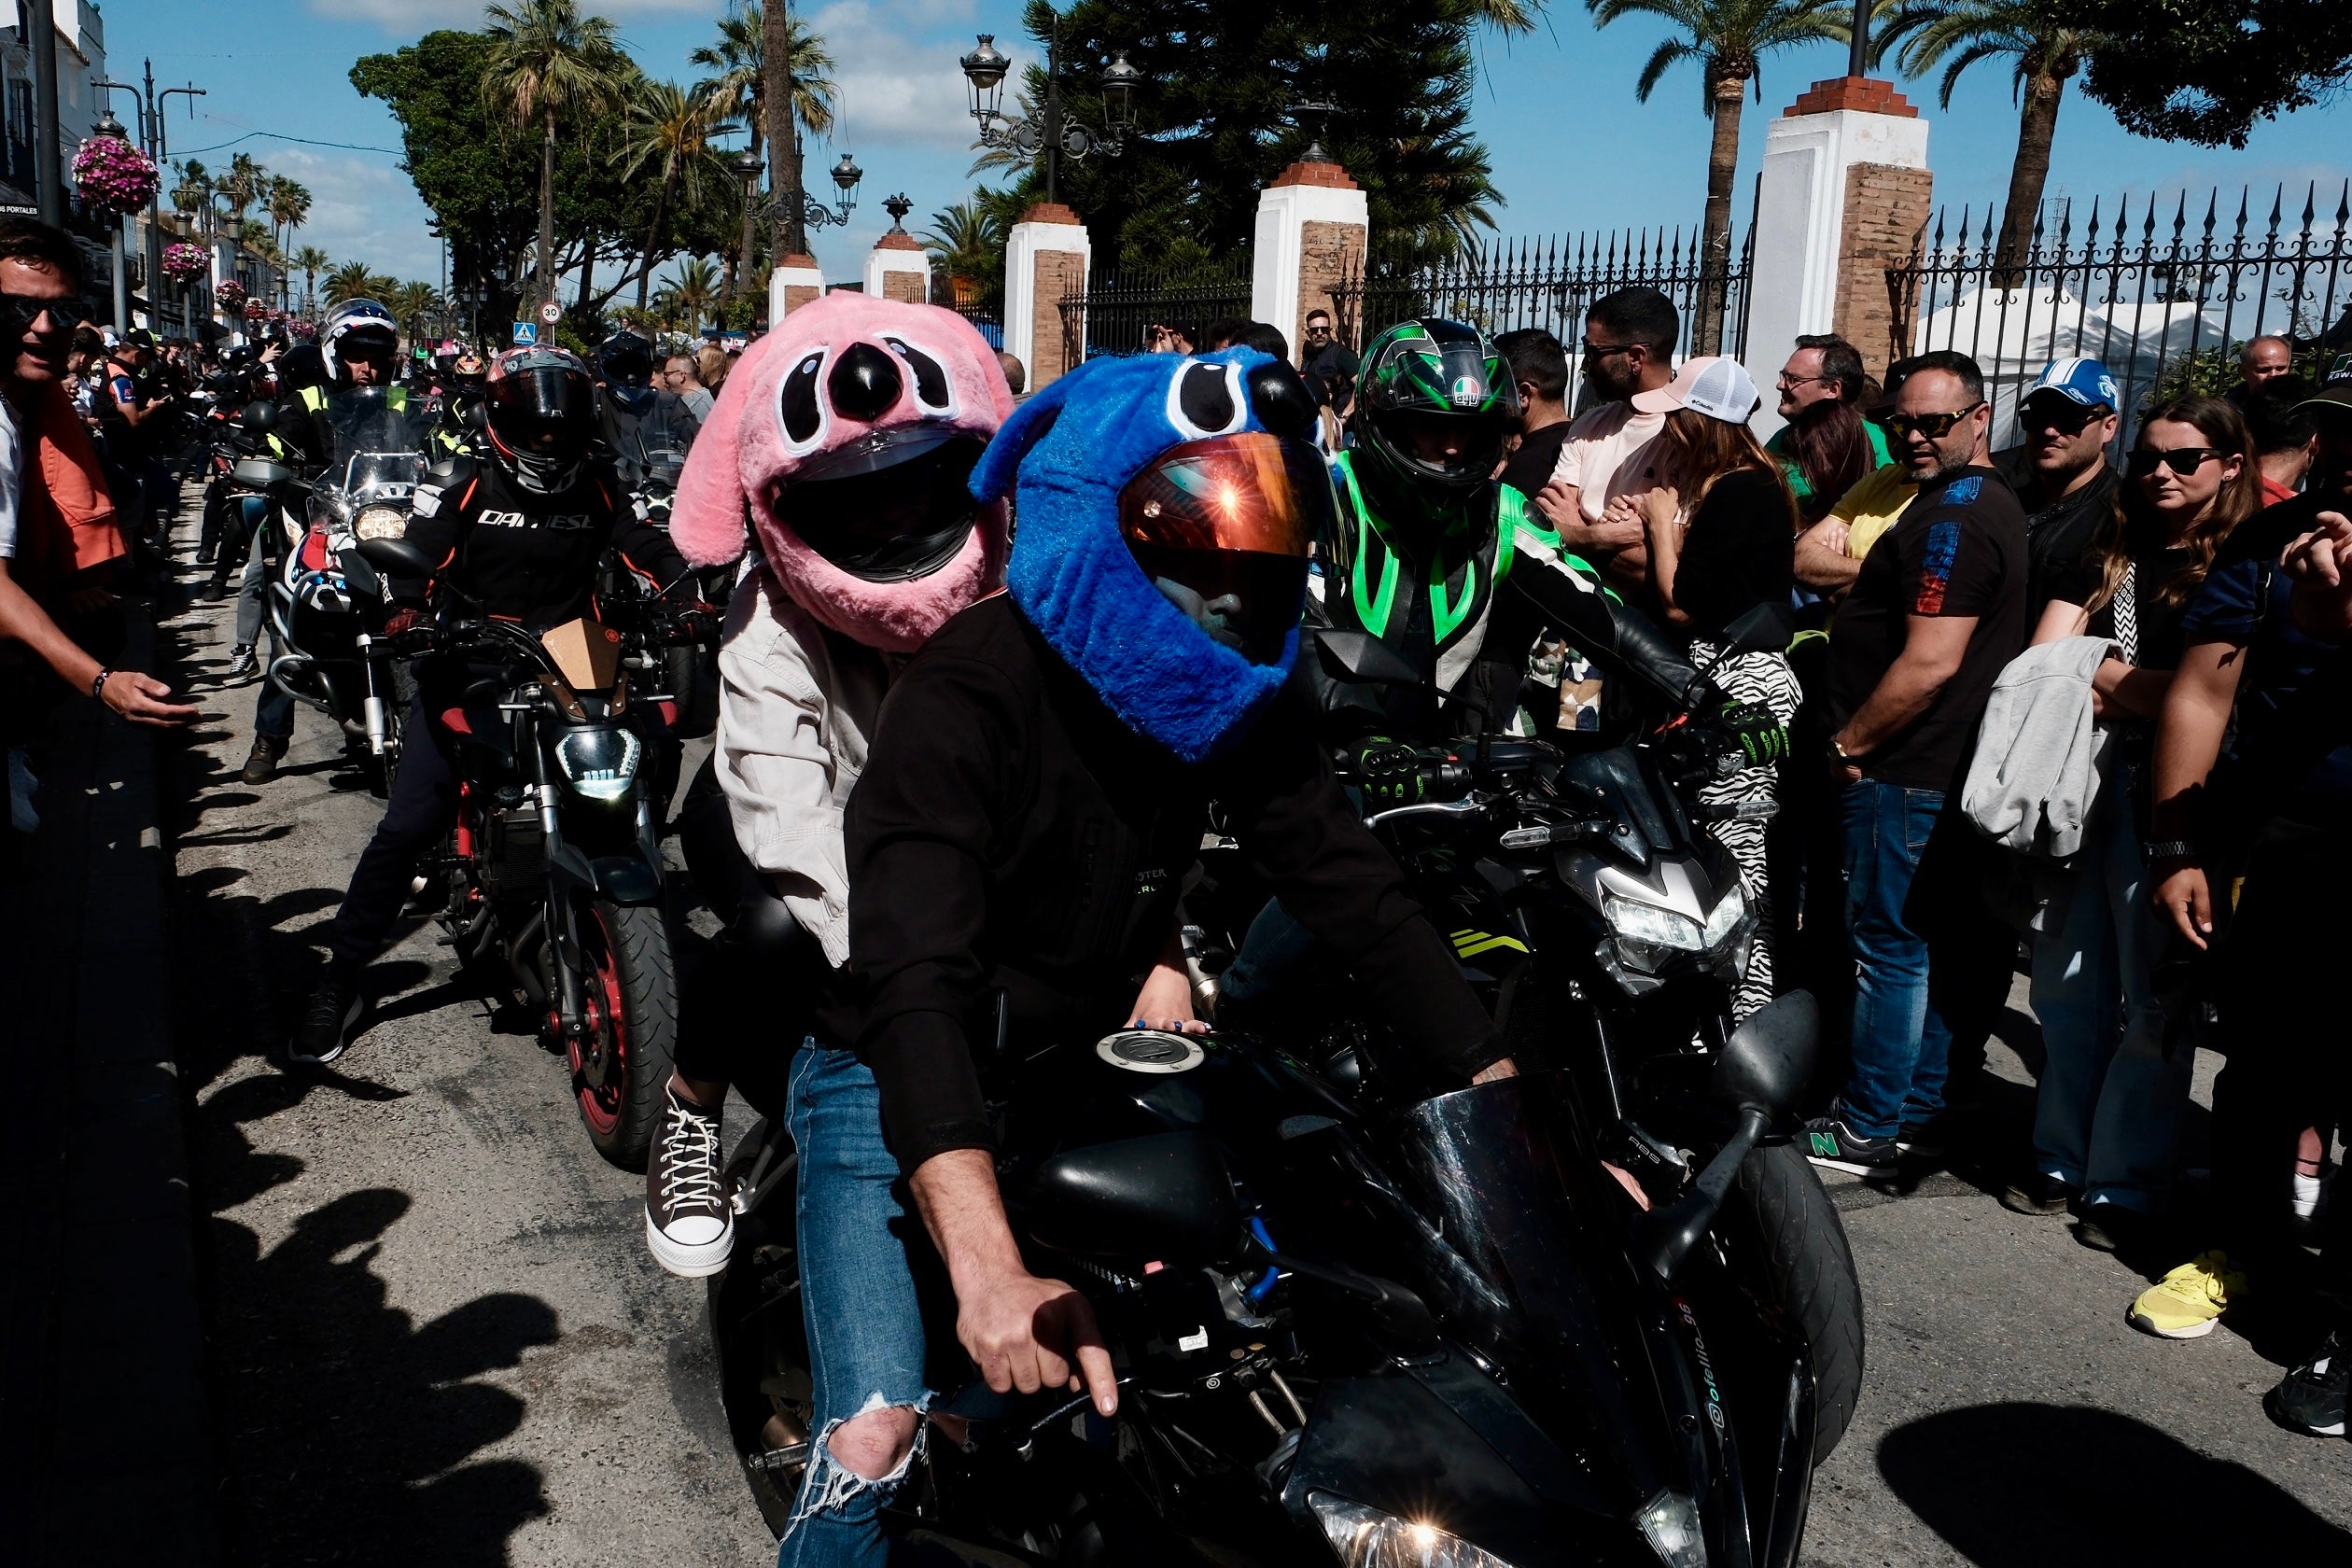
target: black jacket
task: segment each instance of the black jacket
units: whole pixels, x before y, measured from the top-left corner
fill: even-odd
[[[525,490],[497,463],[462,455],[430,470],[417,489],[406,537],[435,563],[438,581],[461,595],[471,609],[542,630],[588,613],[605,551],[617,550],[627,567],[663,590],[691,578],[665,534],[642,519],[608,468],[584,463],[570,489],[552,496]]]
[[[850,967],[828,1026],[853,1043],[880,1083],[886,1134],[903,1170],[948,1149],[993,1147],[975,1053],[994,1052],[997,992],[1004,993],[1012,1038],[1027,1051],[1054,1041],[1095,1038],[1127,1025],[1137,987],[1171,931],[1183,878],[1197,854],[1211,797],[1224,804],[1244,852],[1291,913],[1349,963],[1373,1007],[1406,1040],[1466,1077],[1505,1054],[1446,945],[1405,890],[1396,865],[1359,819],[1330,772],[1305,712],[1278,704],[1222,762],[1191,768],[1127,728],[1028,623],[1006,595],[964,610],[937,634],[893,683],[845,824],[850,910]]]
[[[2045,506],[2038,499],[2038,477],[2026,448],[2019,447],[1993,455],[1993,466],[2014,490],[2024,508],[2028,544],[2028,635],[2051,598],[2071,585],[2076,569],[2088,551],[2113,523],[2120,475],[2103,457],[2098,474],[2082,487]]]

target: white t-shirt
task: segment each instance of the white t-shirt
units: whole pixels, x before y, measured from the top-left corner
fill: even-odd
[[[23,445],[14,409],[5,398],[0,398],[0,559],[13,559],[17,554]]]
[[[1657,486],[1651,465],[1652,448],[1663,427],[1664,414],[1636,413],[1628,402],[1616,402],[1587,413],[1571,425],[1551,477],[1554,483],[1580,487],[1579,511],[1588,522],[1599,522],[1612,498],[1620,495],[1638,495]]]

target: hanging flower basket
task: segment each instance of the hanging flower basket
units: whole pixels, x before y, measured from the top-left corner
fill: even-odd
[[[85,203],[94,209],[118,216],[147,206],[158,189],[159,176],[154,161],[119,136],[92,136],[83,142],[73,158],[72,172],[78,190]]]
[[[248,300],[244,308],[244,316],[250,321],[260,321],[271,314],[259,300]]]
[[[219,308],[232,315],[243,312],[247,301],[245,288],[234,279],[228,279],[221,282],[215,290],[215,298]]]
[[[209,259],[203,247],[186,242],[175,242],[165,248],[161,258],[161,268],[168,275],[184,283],[209,270]]]

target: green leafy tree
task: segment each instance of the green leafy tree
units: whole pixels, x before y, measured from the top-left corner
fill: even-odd
[[[316,274],[329,266],[330,259],[327,253],[314,245],[304,245],[289,257],[289,266],[302,272],[304,278],[304,310],[306,314],[315,315]]]
[[[346,261],[331,269],[326,275],[324,294],[329,304],[338,306],[354,300],[368,299],[381,302],[399,287],[396,281],[377,273],[364,261]]]
[[[1851,40],[1852,6],[1845,0],[1586,0],[1597,26],[1604,26],[1629,16],[1655,17],[1675,30],[1654,49],[1636,81],[1636,98],[1645,103],[1668,69],[1687,59],[1700,66],[1702,89],[1701,106],[1713,122],[1701,235],[1702,253],[1714,280],[1728,278],[1733,187],[1744,101],[1752,89],[1761,98],[1761,59],[1771,51],[1804,43]],[[1724,323],[1725,284],[1713,280],[1701,291],[1691,341],[1699,353],[1720,353]]]
[[[582,16],[575,0],[517,0],[514,5],[493,4],[485,9],[491,49],[480,80],[483,102],[520,129],[536,128],[541,132],[538,243],[535,285],[541,297],[552,297],[555,281],[555,171],[559,123],[585,124],[617,107],[627,65],[609,19]]]
[[[441,301],[437,290],[431,284],[413,281],[400,283],[388,291],[388,296],[384,301],[413,345],[428,335],[428,324],[441,315]]]
[[[216,194],[228,204],[231,233],[242,236],[245,229],[246,209],[262,200],[268,177],[266,172],[249,154],[234,154],[230,171],[216,185]]]
[[[268,177],[264,198],[269,210],[274,238],[282,245],[291,237],[292,231],[306,220],[313,203],[313,194],[302,183],[287,176],[273,175]]]
[[[2063,23],[2044,0],[1905,0],[1881,26],[1872,51],[1881,60],[1892,53],[1904,73],[1917,77],[1944,65],[1939,102],[1948,110],[1956,82],[1968,66],[1991,58],[2009,60],[2020,109],[2020,124],[1996,256],[1999,262],[2015,262],[2030,246],[2049,169],[2056,122],[2065,86],[2103,41],[2096,34]]]
[[[650,168],[656,172],[658,194],[646,235],[637,279],[637,304],[645,306],[654,268],[664,257],[660,249],[664,228],[678,199],[689,206],[704,206],[727,182],[730,174],[708,142],[723,112],[715,96],[690,92],[675,84],[647,79],[637,86],[614,159],[623,180],[634,179]]]
[[[668,325],[691,334],[708,320],[719,300],[721,279],[718,266],[705,258],[690,258],[679,263],[675,283],[667,291],[673,307]]]
[[[2143,135],[2243,148],[2255,121],[2325,102],[2352,77],[2352,8],[2333,0],[2056,0],[2055,14],[2066,23],[2105,40],[2091,53],[2083,80],[2085,93],[2110,108],[2126,129]]]
[[[1005,231],[999,215],[985,209],[975,199],[955,204],[932,216],[932,229],[919,237],[930,252],[932,264],[949,279],[968,285],[1001,275],[1005,244]]]

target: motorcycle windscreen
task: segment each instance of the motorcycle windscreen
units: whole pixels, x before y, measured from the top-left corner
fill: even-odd
[[[1625,1243],[1628,1200],[1589,1155],[1579,1158],[1574,1107],[1559,1074],[1528,1074],[1437,1097],[1394,1113],[1380,1130],[1381,1162],[1421,1223],[1422,1282],[1450,1326],[1506,1370],[1530,1404],[1531,1413],[1561,1446],[1582,1455],[1595,1478],[1631,1505],[1663,1489],[1692,1491],[1691,1450],[1672,1430],[1687,1407],[1679,1376],[1656,1365]]]

